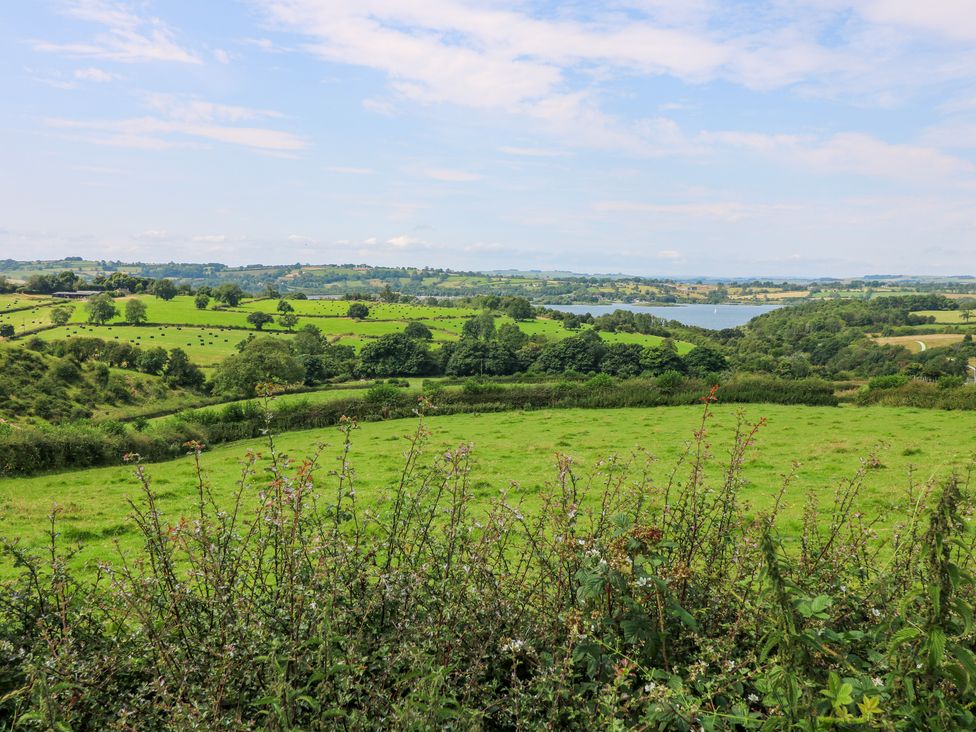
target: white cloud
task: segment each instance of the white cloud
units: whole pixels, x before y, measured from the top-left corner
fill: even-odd
[[[661,259],[670,260],[678,260],[682,259],[683,255],[679,251],[673,250],[661,250],[656,253],[657,258]]]
[[[873,22],[932,32],[953,39],[965,41],[976,41],[976,9],[970,0],[928,0],[924,2],[917,0],[862,0],[856,4],[864,18]]]
[[[404,248],[414,246],[423,243],[422,240],[404,235],[400,235],[390,238],[385,242],[389,245],[398,248]]]
[[[214,57],[217,62],[225,65],[229,64],[231,59],[230,55],[227,51],[223,49],[217,48],[212,51]]]
[[[334,173],[353,175],[370,175],[374,173],[372,169],[363,167],[341,166],[329,166],[327,170]]]
[[[562,157],[569,155],[569,153],[565,151],[544,148],[532,147],[502,146],[497,149],[501,152],[509,155],[531,157],[547,158]]]
[[[674,217],[682,219],[710,219],[733,223],[779,207],[770,205],[754,205],[731,201],[704,202],[668,204],[627,201],[600,201],[592,205],[595,211],[606,213],[619,213],[642,214],[664,217]]]
[[[289,154],[302,150],[308,143],[298,135],[267,128],[226,124],[242,121],[281,117],[279,113],[267,110],[212,103],[197,99],[163,94],[150,94],[145,97],[146,105],[159,115],[113,120],[77,120],[57,118],[46,119],[46,124],[52,128],[78,131],[90,142],[103,145],[158,150],[180,147],[204,140],[242,146],[266,152]]]
[[[970,40],[976,32],[972,0],[804,0],[759,0],[746,11],[734,4],[701,0],[615,0],[608,8],[566,3],[557,14],[545,15],[545,4],[503,0],[486,3],[444,0],[252,0],[267,13],[272,26],[306,38],[303,49],[328,61],[369,67],[384,74],[396,99],[372,98],[362,102],[367,109],[390,115],[396,111],[395,100],[424,104],[446,103],[519,115],[574,145],[623,150],[644,155],[696,153],[674,143],[658,120],[633,124],[603,111],[602,82],[633,76],[670,76],[691,84],[722,80],[759,90],[793,87],[803,95],[845,95],[859,104],[892,105],[904,98],[900,90],[974,77],[976,51],[960,54],[930,41],[925,55],[914,53],[930,29],[958,40]],[[685,105],[663,103],[658,109],[679,109]]]
[[[111,73],[95,67],[87,67],[89,68],[76,69],[73,73],[74,78],[85,81],[89,81],[99,83],[106,83],[120,78],[118,74]]]
[[[423,174],[430,179],[446,182],[474,182],[482,179],[484,177],[479,174],[461,170],[441,168],[424,169]]]
[[[108,0],[69,0],[64,7],[66,14],[102,26],[104,30],[89,41],[70,43],[57,43],[39,40],[33,43],[34,50],[57,53],[78,58],[96,58],[125,63],[162,61],[195,64],[202,63],[197,55],[179,45],[174,37],[174,33],[160,18],[139,16],[129,4]]]
[[[790,164],[798,164],[823,174],[850,174],[911,181],[930,181],[955,178],[976,172],[976,166],[966,160],[949,155],[932,146],[890,143],[868,134],[851,132],[839,133],[823,140],[808,136],[734,132],[716,132],[701,134],[703,141],[748,149],[766,155],[773,159]]]

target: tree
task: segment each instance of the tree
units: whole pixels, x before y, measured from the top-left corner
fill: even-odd
[[[147,307],[143,301],[136,299],[128,299],[125,305],[125,319],[129,324],[136,325],[146,322],[148,320]]]
[[[163,378],[169,385],[199,390],[204,386],[205,378],[201,369],[190,361],[186,353],[181,348],[175,348],[170,351],[163,373]]]
[[[664,339],[659,346],[646,348],[641,359],[641,366],[645,370],[656,376],[663,374],[668,371],[675,371],[682,374],[687,373],[687,364],[677,352],[676,348],[670,339]]]
[[[519,370],[520,364],[512,349],[497,341],[483,341],[471,338],[464,338],[456,344],[446,365],[446,374],[461,376],[484,375],[509,375]]]
[[[328,343],[317,326],[310,324],[302,328],[296,335],[292,342],[292,347],[296,354],[305,355],[319,355],[325,353]]]
[[[277,305],[277,311],[283,314],[292,313],[294,310],[293,306],[286,300],[280,300]]]
[[[572,370],[582,373],[598,370],[600,363],[606,352],[606,346],[598,334],[590,328],[581,333],[547,345],[542,350],[536,362],[536,366],[541,370],[551,373],[559,373]]]
[[[968,324],[973,317],[973,313],[971,309],[966,309],[961,312],[961,318]]]
[[[683,358],[690,373],[702,376],[719,373],[728,369],[729,365],[728,361],[722,353],[707,345],[698,345]]]
[[[353,375],[356,364],[356,358],[355,349],[351,346],[327,343],[325,348],[321,354],[300,354],[298,359],[305,369],[305,384],[312,385],[320,383],[333,378],[348,378]]]
[[[60,306],[52,309],[50,315],[52,323],[61,326],[65,325],[70,319],[74,311],[74,306]]]
[[[519,297],[513,297],[506,306],[505,311],[509,316],[518,321],[523,320],[531,320],[534,316],[532,306],[527,298]]]
[[[166,279],[156,280],[152,288],[152,292],[156,297],[166,301],[172,300],[178,293],[178,290],[176,286],[171,280]]]
[[[467,320],[462,327],[462,338],[473,338],[488,341],[493,339],[496,333],[494,319],[494,315],[488,310],[484,310],[482,313]]]
[[[263,330],[264,325],[273,322],[274,318],[270,315],[266,313],[258,311],[249,314],[246,319],[248,323],[252,324],[258,331]]]
[[[389,284],[386,284],[381,292],[379,296],[382,301],[388,303],[396,303],[399,299],[399,295],[390,288]]]
[[[626,378],[637,376],[641,371],[641,359],[644,348],[638,343],[613,343],[607,347],[607,351],[600,363],[600,371],[615,376]]]
[[[426,375],[432,371],[433,363],[426,344],[411,338],[402,333],[386,334],[363,347],[360,356],[360,372],[366,376],[411,376]]]
[[[150,374],[158,374],[163,371],[167,363],[168,355],[166,351],[160,347],[155,347],[141,352],[136,360],[136,368],[140,371]]]
[[[213,295],[215,299],[231,307],[236,307],[243,298],[246,295],[239,285],[231,283],[225,283],[215,289]]]
[[[15,332],[14,326],[11,324],[2,324],[0,327],[0,337],[6,338],[10,338],[14,336]]]
[[[367,318],[369,315],[369,309],[364,303],[353,302],[349,307],[347,311],[347,317],[348,317],[360,320]]]
[[[210,297],[207,293],[203,292],[198,292],[195,298],[194,302],[197,309],[203,310],[207,308],[210,301]]]
[[[262,383],[283,384],[301,383],[305,375],[304,369],[298,359],[294,356],[288,342],[265,336],[256,338],[245,346],[241,353],[229,356],[216,367],[212,387],[217,394],[234,395],[245,397],[254,396],[257,385]]]
[[[403,332],[409,337],[422,340],[433,340],[433,334],[429,328],[424,324],[419,322],[414,321],[407,324]]]
[[[286,312],[279,316],[278,321],[280,325],[290,331],[294,328],[298,321],[298,318],[294,313]]]
[[[525,345],[528,340],[528,336],[514,323],[503,323],[498,329],[496,337],[499,343],[504,345],[513,351],[517,351]]]
[[[99,325],[103,325],[118,314],[113,298],[108,293],[100,293],[89,300],[86,305],[88,313],[88,322]]]

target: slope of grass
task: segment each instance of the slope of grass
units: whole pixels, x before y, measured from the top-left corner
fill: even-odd
[[[785,495],[784,528],[798,533],[803,505],[810,491],[824,511],[832,506],[834,490],[845,476],[853,475],[872,451],[878,449],[878,461],[868,461],[862,505],[870,518],[879,517],[882,534],[897,518],[889,514],[912,476],[917,483],[965,466],[976,449],[976,414],[897,408],[831,408],[751,405],[742,410],[748,420],[768,419],[755,449],[746,457],[744,497],[756,510],[770,507],[794,458],[801,464]],[[527,511],[538,507],[539,488],[554,477],[556,453],[570,454],[583,471],[613,454],[624,460],[639,446],[655,457],[654,478],[660,487],[700,421],[700,407],[669,407],[656,409],[570,410],[457,415],[429,418],[431,456],[465,443],[473,446],[477,467],[471,478],[476,502],[508,490],[525,501]],[[39,545],[45,517],[54,505],[61,507],[66,537],[86,540],[78,561],[107,556],[115,539],[131,549],[126,498],[137,491],[129,466],[0,481],[0,493],[5,499],[2,534]],[[359,500],[377,505],[387,500],[402,468],[405,437],[417,426],[409,420],[365,424],[355,433],[351,456]],[[172,523],[192,508],[195,494],[192,460],[185,459],[149,466],[163,509]],[[325,444],[318,481],[329,485],[341,442],[335,428],[288,433],[277,438],[278,446],[297,461],[314,451],[318,443]],[[221,446],[204,455],[208,477],[218,496],[228,496],[238,478],[242,459],[248,449],[266,453],[265,441],[257,440]],[[714,407],[715,419],[709,429],[709,439],[718,455],[731,443],[739,407],[719,404]],[[259,473],[258,486],[266,479]]]
[[[192,360],[202,366],[213,366],[227,356],[236,352],[235,346],[249,334],[241,330],[168,325],[160,326],[132,326],[114,325],[98,326],[83,324],[77,324],[46,330],[37,335],[44,340],[60,340],[75,337],[96,337],[108,341],[114,340],[127,341],[144,348],[161,347],[165,349],[182,348]],[[292,337],[285,333],[268,333],[273,337],[286,339]]]

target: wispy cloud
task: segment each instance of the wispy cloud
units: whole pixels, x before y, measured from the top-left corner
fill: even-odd
[[[501,146],[498,151],[508,155],[528,157],[547,158],[565,157],[570,154],[566,151],[545,148],[533,147]]]
[[[829,174],[850,174],[902,180],[929,181],[952,178],[976,172],[976,166],[964,159],[950,155],[933,146],[908,144],[893,144],[864,133],[839,133],[824,139],[807,136],[733,132],[716,132],[702,134],[704,141],[749,149],[788,164],[798,164],[820,173]]]
[[[327,170],[334,173],[350,175],[370,175],[374,173],[372,169],[363,167],[345,166],[329,166]]]
[[[197,99],[163,94],[150,94],[145,97],[146,104],[157,115],[114,120],[89,120],[50,118],[46,120],[48,126],[56,129],[77,131],[92,143],[113,146],[158,150],[184,146],[205,140],[237,145],[268,152],[289,153],[300,151],[307,146],[306,140],[292,133],[261,127],[232,125],[227,123],[281,117],[279,113],[273,111],[213,103]]]
[[[118,74],[112,73],[96,67],[90,67],[86,68],[76,69],[73,73],[74,78],[84,81],[88,81],[98,83],[107,83],[121,78]]]
[[[141,17],[130,4],[108,0],[69,0],[63,7],[66,14],[101,26],[102,30],[86,41],[62,43],[40,40],[32,42],[35,50],[56,53],[78,58],[95,58],[125,63],[136,63],[160,61],[193,64],[203,63],[198,55],[183,47],[176,41],[174,31],[157,17]]]
[[[424,176],[433,180],[448,182],[473,182],[481,180],[483,176],[479,174],[468,171],[444,168],[430,168],[423,171]]]

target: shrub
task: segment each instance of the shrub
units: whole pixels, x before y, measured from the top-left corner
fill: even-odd
[[[868,388],[872,390],[891,389],[903,386],[909,382],[909,378],[905,375],[901,374],[894,374],[890,375],[878,376],[872,378],[868,383]]]
[[[289,461],[268,436],[269,469],[260,471],[255,453],[243,462],[238,493],[222,501],[209,491],[200,445],[192,444],[198,475],[185,487],[199,497],[190,516],[167,515],[145,466],[134,466],[141,498],[132,504],[132,524],[110,529],[137,531],[144,549],[87,577],[72,572],[60,541],[59,513],[53,511],[44,559],[9,541],[3,546],[20,571],[0,592],[0,717],[18,726],[52,729],[310,729],[838,729],[973,729],[973,546],[963,518],[971,507],[968,485],[953,477],[905,492],[904,520],[879,561],[872,526],[862,520],[860,494],[867,465],[841,486],[826,510],[813,501],[790,552],[777,534],[778,508],[755,515],[740,502],[744,463],[762,425],[739,424],[724,467],[709,463],[706,401],[702,429],[695,432],[684,477],[660,484],[651,477],[652,458],[640,454],[602,462],[587,476],[561,455],[552,479],[526,503],[505,493],[482,511],[471,511],[475,471],[468,445],[429,456],[422,421],[384,503],[365,506],[357,498],[351,458],[355,421],[343,421],[340,459],[327,477],[315,452],[307,460]],[[718,491],[706,475],[725,475]]]

